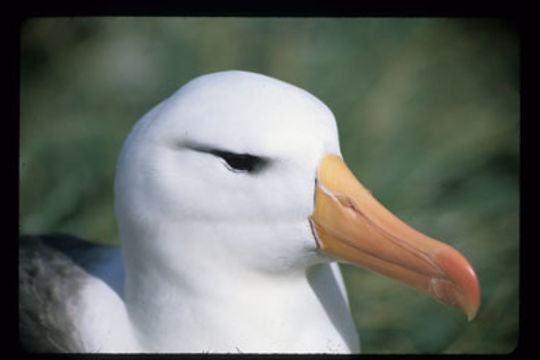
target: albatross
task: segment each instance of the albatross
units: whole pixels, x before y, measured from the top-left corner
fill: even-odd
[[[29,351],[48,352],[290,353],[359,353],[360,345],[337,261],[357,265],[429,294],[442,303],[462,310],[470,321],[477,315],[481,290],[473,268],[457,249],[412,229],[379,203],[347,167],[341,154],[335,117],[324,103],[301,88],[261,74],[235,70],[209,74],[193,79],[142,117],[131,130],[118,157],[114,190],[120,247],[102,246],[69,236],[22,236],[19,242],[19,318],[20,344]]]

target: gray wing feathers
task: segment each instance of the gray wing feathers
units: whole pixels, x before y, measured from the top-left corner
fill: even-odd
[[[21,344],[26,350],[38,352],[80,352],[83,347],[82,340],[76,326],[77,310],[80,299],[78,295],[88,277],[87,273],[65,254],[45,244],[41,237],[26,237],[20,240],[19,249],[19,336]]]

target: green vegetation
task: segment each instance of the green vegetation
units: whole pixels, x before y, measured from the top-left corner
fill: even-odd
[[[444,307],[427,296],[361,269],[343,266],[355,319],[360,332],[364,353],[508,353],[517,346],[518,331],[519,225],[519,134],[520,124],[519,45],[517,32],[503,21],[486,19],[202,18],[67,18],[32,19],[24,23],[21,36],[20,127],[20,228],[23,233],[67,232],[99,242],[118,243],[113,207],[113,183],[116,159],[122,143],[136,119],[189,80],[202,74],[233,68],[263,73],[302,87],[320,98],[334,111],[339,127],[343,156],[354,172],[382,203],[415,228],[453,245],[467,256],[477,271],[482,287],[482,303],[478,317],[470,324],[458,310]]]

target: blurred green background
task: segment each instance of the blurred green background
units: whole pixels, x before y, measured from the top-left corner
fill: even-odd
[[[496,19],[290,18],[63,18],[29,19],[21,28],[20,87],[20,232],[25,233],[65,232],[103,243],[118,243],[113,207],[113,183],[116,159],[124,138],[139,117],[186,82],[199,75],[222,70],[241,69],[267,74],[304,88],[324,101],[336,115],[344,158],[361,181],[392,211],[415,228],[453,245],[467,256],[477,271],[482,287],[482,304],[477,318],[469,324],[459,311],[439,304],[428,296],[361,269],[342,266],[364,353],[508,353],[518,344],[519,276],[519,37],[512,25]]]

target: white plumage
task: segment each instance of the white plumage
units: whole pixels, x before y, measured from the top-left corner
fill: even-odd
[[[327,153],[339,154],[337,131],[332,113],[323,103],[302,89],[262,75],[238,71],[229,71],[202,76],[192,81],[153,109],[135,125],[124,146],[119,158],[115,186],[115,204],[126,274],[123,299],[97,278],[89,277],[83,291],[75,293],[82,301],[73,316],[83,340],[78,351],[133,352],[354,352],[359,350],[357,334],[350,314],[340,273],[336,265],[328,265],[330,259],[318,252],[308,219],[313,207],[316,168],[321,157]],[[268,165],[257,174],[232,171],[223,159],[199,148],[220,150],[238,154],[250,154],[268,159]]]

